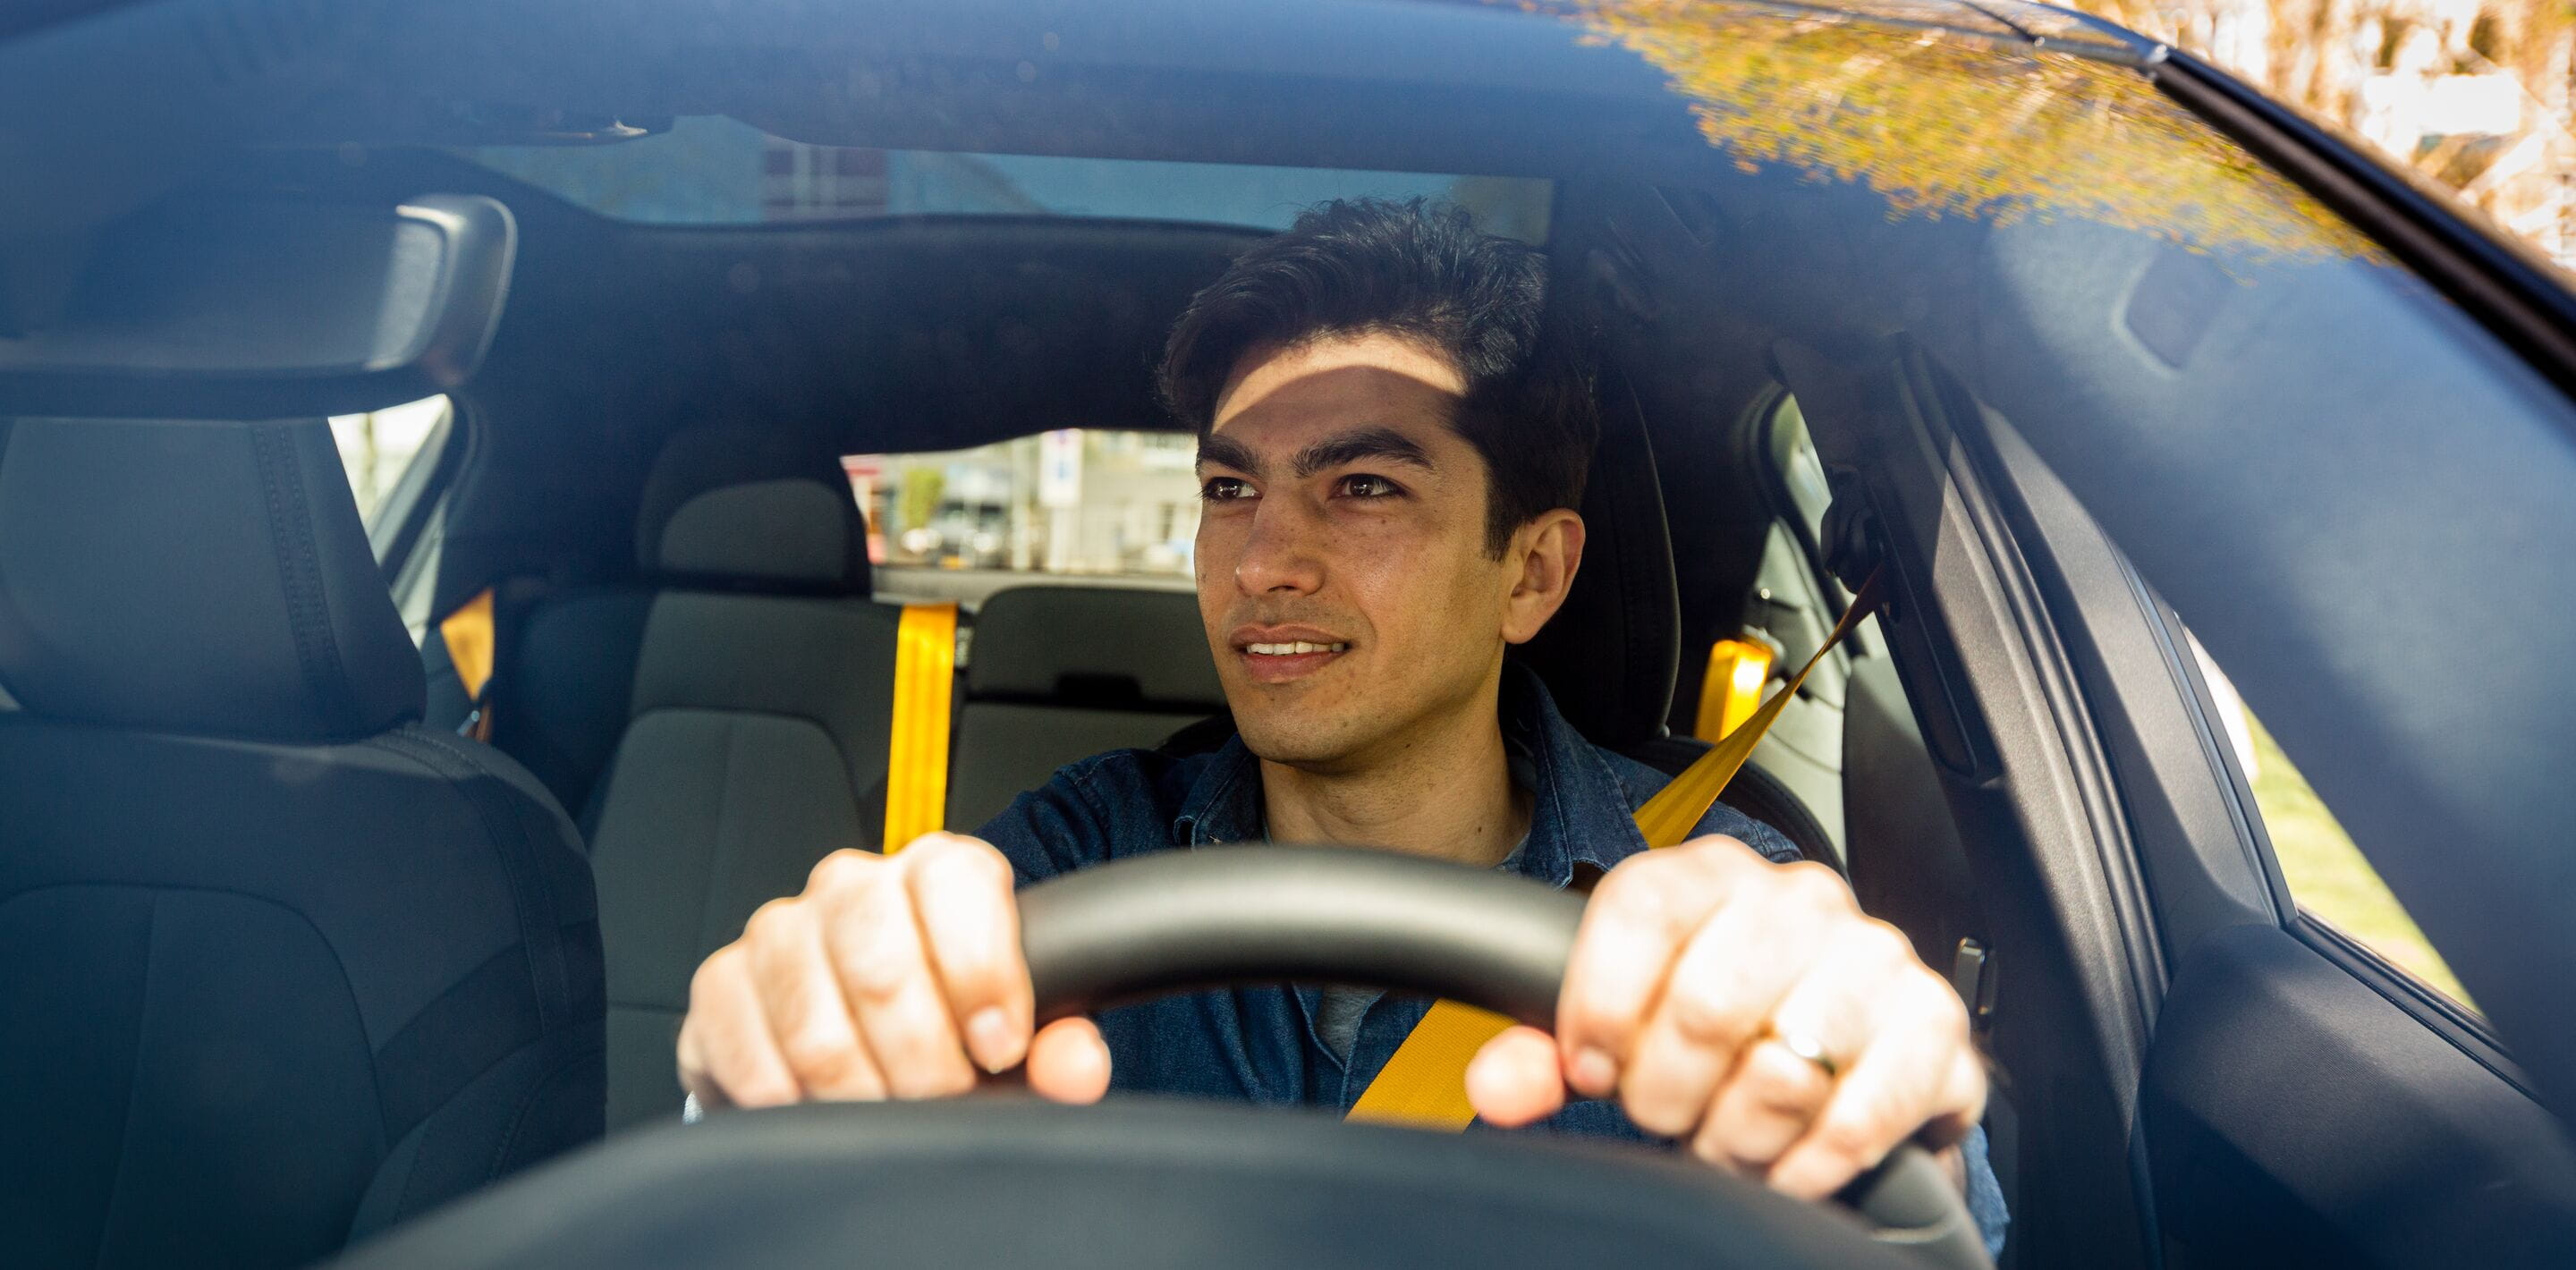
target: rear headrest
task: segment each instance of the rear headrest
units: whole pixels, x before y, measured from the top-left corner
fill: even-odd
[[[771,430],[723,427],[684,430],[669,438],[658,456],[645,485],[638,517],[638,559],[645,573],[677,581],[866,595],[871,587],[863,523],[839,466],[823,448]]]
[[[345,741],[373,735],[421,714],[425,692],[422,667],[373,557],[328,426],[322,421],[231,423],[25,419],[0,422],[0,681],[34,715],[106,725],[289,742]]]
[[[1563,716],[1594,743],[1620,749],[1662,735],[1679,665],[1680,620],[1677,585],[1659,477],[1636,403],[1621,390],[1605,392],[1601,434],[1580,511],[1588,531],[1581,564],[1566,602],[1539,635],[1512,653],[1540,675]]]
[[[1001,590],[982,603],[975,620],[966,677],[969,698],[1031,699],[1102,708],[1224,709],[1224,697],[1209,650],[1194,593],[1103,587],[1038,585]]]

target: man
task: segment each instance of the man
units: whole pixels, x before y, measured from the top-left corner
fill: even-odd
[[[1161,374],[1167,402],[1199,430],[1204,509],[1195,555],[1200,611],[1239,734],[1211,755],[1116,751],[1066,768],[971,837],[932,834],[892,858],[841,850],[816,867],[803,894],[768,904],[697,972],[678,1048],[683,1081],[704,1106],[955,1095],[1017,1064],[1042,1096],[1083,1103],[1111,1087],[1349,1107],[1424,1013],[1428,1003],[1341,989],[1262,987],[1173,998],[1032,1030],[1031,987],[1018,947],[1012,887],[1120,855],[1249,840],[1356,844],[1505,869],[1558,886],[1601,870],[1563,987],[1556,1035],[1515,1027],[1484,1047],[1466,1074],[1472,1104],[1487,1125],[1674,1139],[1698,1158],[1808,1199],[1827,1197],[1894,1146],[1917,1134],[1944,1152],[1994,1246],[2004,1218],[1976,1131],[1986,1084],[1960,1002],[1893,928],[1863,917],[1842,881],[1768,829],[1719,804],[1687,845],[1649,853],[1630,817],[1664,777],[1580,738],[1505,648],[1534,636],[1565,599],[1585,545],[1578,504],[1597,427],[1581,368],[1540,336],[1544,262],[1532,248],[1477,233],[1460,210],[1368,201],[1326,204],[1242,256],[1178,321]]]

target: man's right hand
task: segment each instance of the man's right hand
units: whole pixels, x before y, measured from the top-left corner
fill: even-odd
[[[1032,988],[1020,946],[1012,867],[992,845],[971,837],[932,833],[890,858],[853,850],[837,851],[816,865],[802,894],[765,903],[750,919],[741,938],[710,955],[692,979],[689,1010],[677,1040],[681,1082],[706,1108],[773,1106],[805,1100],[916,1099],[960,1095],[977,1085],[977,1070],[999,1074],[1026,1060],[1029,1087],[1059,1102],[1094,1102],[1107,1090],[1110,1060],[1104,1041],[1089,1019],[1062,1019],[1033,1035]]]

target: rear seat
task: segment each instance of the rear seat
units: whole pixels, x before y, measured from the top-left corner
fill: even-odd
[[[1015,794],[1042,785],[1058,767],[1111,749],[1155,747],[1177,730],[1226,708],[1193,593],[1102,587],[1040,585],[1001,590],[985,601],[976,616],[964,680],[965,695],[953,731],[948,824],[968,832],[1006,808]]]
[[[862,524],[836,467],[785,451],[775,436],[736,429],[684,432],[664,449],[647,484],[637,538],[647,585],[574,591],[533,604],[508,642],[495,710],[496,741],[529,756],[559,790],[583,791],[608,970],[609,1127],[671,1117],[681,1105],[672,1052],[693,969],[710,952],[736,936],[760,902],[799,890],[815,860],[839,847],[878,848],[899,607],[871,603]]]

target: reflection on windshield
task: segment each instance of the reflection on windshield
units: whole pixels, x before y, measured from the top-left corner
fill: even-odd
[[[2139,71],[2089,58],[2018,47],[1986,35],[1883,23],[1809,10],[1772,10],[1691,0],[1573,0],[1564,10],[1599,40],[1625,46],[1664,72],[1690,101],[1701,132],[1747,171],[1782,166],[1814,179],[1861,183],[1889,200],[1892,216],[1965,217],[2000,225],[2030,217],[2082,219],[2133,230],[2199,250],[2256,255],[2371,255],[2374,250],[2323,206],[2162,94]]]

